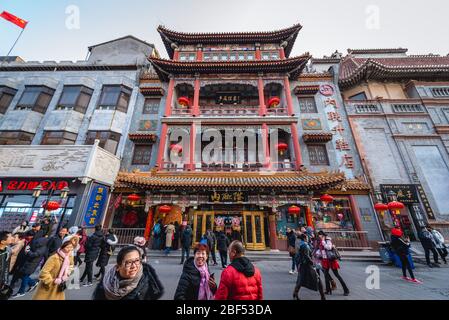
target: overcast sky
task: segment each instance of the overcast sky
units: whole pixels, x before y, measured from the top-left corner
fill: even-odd
[[[449,2],[445,0],[410,0],[406,1],[392,0],[323,0],[317,1],[285,0],[121,0],[0,0],[0,11],[6,10],[30,22],[12,55],[18,55],[29,61],[34,60],[85,60],[88,46],[130,34],[148,42],[154,43],[161,54],[166,58],[166,53],[156,29],[159,23],[177,31],[196,32],[221,31],[261,31],[274,30],[287,27],[299,22],[303,25],[293,51],[293,55],[309,52],[315,57],[321,57],[337,50],[346,53],[347,48],[383,48],[398,47],[409,48],[409,54],[421,54],[434,53],[445,55],[449,54]],[[0,55],[6,55],[20,32],[20,28],[0,18]],[[77,20],[76,8],[80,9]]]

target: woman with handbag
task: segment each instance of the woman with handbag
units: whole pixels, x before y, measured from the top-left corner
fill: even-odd
[[[332,294],[331,284],[330,271],[331,270],[339,281],[344,291],[344,296],[349,296],[349,290],[346,284],[341,276],[338,271],[340,267],[338,260],[339,255],[338,254],[335,247],[332,242],[330,237],[327,236],[323,231],[319,231],[318,236],[320,240],[319,248],[321,260],[321,264],[324,271],[325,277],[326,290],[326,294]]]
[[[102,280],[97,286],[93,294],[93,300],[157,300],[163,295],[164,289],[156,274],[155,270],[148,263],[143,263],[140,249],[134,245],[124,247],[120,250],[117,256],[117,261],[116,265],[107,271]]]
[[[71,237],[65,237],[61,246],[53,255],[49,257],[42,269],[39,276],[39,285],[32,299],[35,300],[65,300],[66,281],[67,281],[74,268],[74,258],[72,254],[75,247]]]

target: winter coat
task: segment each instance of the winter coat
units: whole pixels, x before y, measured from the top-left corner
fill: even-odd
[[[45,224],[45,223],[41,225],[41,231],[43,232],[43,236],[45,236],[50,237],[52,233],[53,228],[53,224],[51,223]]]
[[[31,227],[28,226],[24,228],[23,229],[22,225],[17,226],[13,231],[12,234],[14,235],[18,233],[25,233],[31,230]]]
[[[189,257],[191,258],[187,259],[183,267],[183,270],[175,293],[174,300],[198,300],[201,277],[200,273],[197,269],[194,264],[194,257]],[[215,290],[211,291],[214,293]]]
[[[79,248],[78,252],[79,254],[84,253],[85,253],[85,246],[87,242],[88,238],[86,234],[85,233],[84,231],[82,235],[80,238],[79,244]]]
[[[30,247],[30,251],[26,254],[24,263],[20,270],[23,275],[29,275],[33,274],[41,261],[43,257],[45,257],[47,253],[47,248],[48,238],[40,238],[31,242]]]
[[[287,234],[288,246],[295,247],[296,239],[297,238],[295,233],[296,232],[292,231]]]
[[[85,245],[86,253],[85,258],[85,262],[94,262],[97,258],[99,254],[103,240],[104,235],[102,231],[100,230],[101,231],[97,231],[89,237]]]
[[[25,240],[19,240],[11,249],[11,255],[10,259],[9,272],[12,273],[12,271],[15,265],[18,258],[19,254],[24,247],[25,245]]]
[[[402,238],[395,235],[391,235],[391,246],[393,250],[397,255],[402,256],[407,256],[409,253],[410,243],[407,242],[403,239]]]
[[[321,259],[321,264],[324,269],[328,269],[337,270],[340,268],[338,261],[339,260],[329,260],[327,256],[327,252],[332,250],[334,246],[332,242],[330,237],[326,237],[325,240],[321,241],[320,246],[319,244],[319,249],[317,252]]]
[[[230,242],[228,238],[223,231],[218,234],[217,241],[217,248],[218,250],[223,252],[228,250],[228,245],[229,247]]]
[[[432,233],[427,230],[426,230],[419,232],[419,238],[424,249],[431,249],[436,247],[434,238],[432,234]]]
[[[58,292],[58,286],[54,282],[58,276],[64,260],[59,254],[55,253],[50,256],[43,267],[39,275],[39,284],[35,293],[32,298],[32,300],[65,300],[65,292]],[[73,255],[69,257],[70,262],[69,271],[69,275],[73,272],[74,266],[74,260]]]
[[[63,239],[59,235],[55,235],[51,237],[50,236],[47,246],[48,249],[47,256],[48,257],[52,255],[61,247]]]
[[[192,244],[192,235],[193,237],[192,229],[188,225],[183,231],[181,237],[181,243],[182,247],[186,248],[190,248],[190,247]]]
[[[168,224],[165,231],[166,235],[166,247],[172,247],[172,243],[175,230],[175,226],[172,224]]]
[[[31,230],[27,233],[32,236],[32,241],[31,239],[30,245],[34,242],[45,236],[45,235],[42,229],[36,232],[32,230]]]
[[[157,300],[164,294],[164,289],[154,269],[148,264],[145,263],[141,265],[143,269],[143,274],[136,288],[127,295],[120,300]],[[93,294],[92,299],[95,300],[106,300],[105,291],[102,280],[97,286]]]
[[[304,287],[314,291],[318,291],[318,282],[319,280],[318,275],[313,266],[313,262],[309,245],[301,240],[299,247],[298,261],[299,263],[299,269],[297,281],[297,286]]]
[[[98,259],[96,265],[98,267],[106,267],[108,264],[113,251],[114,251],[115,247],[118,243],[118,239],[116,235],[112,234],[108,234],[104,236],[104,237],[101,244],[101,247]]]
[[[432,235],[434,239],[435,245],[436,243],[436,248],[440,249],[444,249],[446,248],[445,243],[444,237],[442,236],[440,232],[436,230],[432,230]]]
[[[241,257],[233,260],[232,262],[222,273],[219,287],[215,295],[215,300],[262,300],[263,296],[262,281],[261,274],[258,268],[253,265],[246,257]]]
[[[209,246],[210,251],[214,251],[217,239],[214,233],[212,232],[210,232],[206,234],[207,242],[208,248]]]

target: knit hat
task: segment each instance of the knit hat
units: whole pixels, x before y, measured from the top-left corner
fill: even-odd
[[[144,246],[146,243],[146,239],[142,237],[138,237],[134,238],[134,244],[138,246]]]

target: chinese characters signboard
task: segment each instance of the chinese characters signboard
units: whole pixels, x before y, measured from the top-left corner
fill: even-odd
[[[396,194],[397,198],[397,201],[407,204],[420,203],[419,198],[417,194],[415,185],[380,185],[380,188],[382,193],[385,200],[389,200],[388,198],[388,194],[391,190],[392,191]]]
[[[248,197],[245,193],[238,191],[235,192],[214,192],[209,196],[210,202],[220,203],[233,202],[248,202]]]
[[[241,95],[238,93],[217,93],[216,98],[216,104],[241,104]]]
[[[104,211],[105,211],[106,203],[108,199],[109,187],[94,183],[90,193],[89,201],[86,210],[84,218],[84,226],[88,228],[93,227],[101,222]]]
[[[16,190],[24,191],[28,190],[29,191],[33,191],[33,189],[40,185],[42,186],[42,190],[46,191],[51,189],[56,190],[61,190],[65,188],[65,187],[69,187],[69,183],[63,180],[59,181],[52,180],[36,181],[24,180],[21,179],[17,180],[10,180],[8,181],[0,180],[0,191],[18,191]]]

